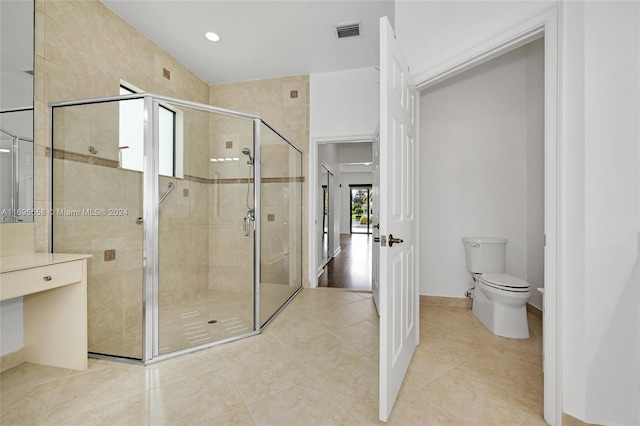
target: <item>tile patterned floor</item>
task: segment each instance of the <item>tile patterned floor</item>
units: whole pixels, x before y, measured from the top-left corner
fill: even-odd
[[[303,291],[261,335],[146,367],[90,359],[88,372],[80,372],[28,364],[23,364],[1,373],[0,424],[5,425],[298,425],[377,425],[378,371],[378,319],[369,294],[321,289]],[[531,338],[524,340],[511,340],[494,336],[486,330],[468,309],[422,305],[421,310],[421,344],[417,349],[390,420],[389,425],[545,425],[542,417],[541,322],[529,316]]]

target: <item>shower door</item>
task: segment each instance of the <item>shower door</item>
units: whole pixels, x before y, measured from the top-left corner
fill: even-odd
[[[157,338],[154,349],[154,356],[178,352],[232,338],[254,331],[254,221],[250,218],[254,203],[253,166],[252,162],[253,142],[253,120],[218,114],[177,103],[160,102],[157,109],[159,121],[158,234],[158,281],[154,297],[157,301]],[[171,112],[173,119],[162,120],[162,109]],[[173,162],[167,158],[173,153]]]
[[[261,219],[260,234],[260,294],[259,315],[260,325],[264,326],[302,286],[302,182],[302,153],[263,121],[259,126],[260,149],[259,154],[260,198],[258,213]]]

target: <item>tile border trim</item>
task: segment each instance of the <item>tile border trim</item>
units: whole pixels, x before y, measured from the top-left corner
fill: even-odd
[[[563,412],[562,415],[562,424],[566,426],[600,426],[597,424],[587,423],[568,414]]]
[[[534,306],[527,302],[526,307],[527,313],[541,320],[543,320],[543,315],[542,310]]]
[[[16,351],[2,356],[0,358],[0,373],[19,365],[26,362],[26,352],[24,347]]]
[[[434,305],[441,306],[460,307],[471,308],[472,304],[472,300],[469,298],[448,297],[436,296],[420,295],[420,305]]]
[[[56,148],[45,147],[45,157],[88,164],[93,165],[97,165],[111,168],[120,169],[119,165],[119,161],[96,156],[77,153]],[[254,179],[250,178],[203,178],[198,176],[188,175],[184,175],[184,178],[173,178],[177,180],[189,181],[204,184],[242,184],[253,183]],[[260,183],[305,183],[305,176],[299,176],[297,177],[263,177]],[[129,171],[136,172],[135,170],[127,170]]]

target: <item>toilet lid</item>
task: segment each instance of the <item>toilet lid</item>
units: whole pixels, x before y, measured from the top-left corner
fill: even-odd
[[[482,275],[481,280],[488,284],[497,287],[501,287],[511,289],[517,289],[522,290],[529,289],[529,285],[526,281],[516,277],[507,274],[501,273],[488,273]]]

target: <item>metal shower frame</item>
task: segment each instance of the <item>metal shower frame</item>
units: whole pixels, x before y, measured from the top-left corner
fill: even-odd
[[[50,162],[51,178],[53,174],[54,109],[62,107],[67,107],[142,99],[144,103],[143,194],[143,258],[142,333],[143,347],[141,360],[91,353],[92,357],[116,360],[134,363],[151,364],[200,350],[259,334],[298,293],[302,288],[302,275],[297,289],[263,325],[260,320],[261,246],[261,185],[255,185],[261,175],[261,125],[264,125],[300,154],[300,173],[303,169],[303,152],[259,116],[151,93],[142,92],[132,94],[49,103],[50,131]],[[159,139],[159,108],[161,103],[252,121],[253,125],[254,180],[254,206],[255,216],[253,261],[254,265],[253,330],[246,333],[165,354],[159,354],[159,327],[153,325],[158,324],[159,288],[159,243],[158,239],[159,227],[159,145],[153,142]],[[49,218],[49,251],[53,253],[53,216]],[[53,210],[53,178],[50,180],[50,209]],[[300,247],[302,250],[302,216],[300,222]],[[300,184],[300,199],[302,203],[303,188]],[[300,258],[300,271],[302,271],[302,258]]]

